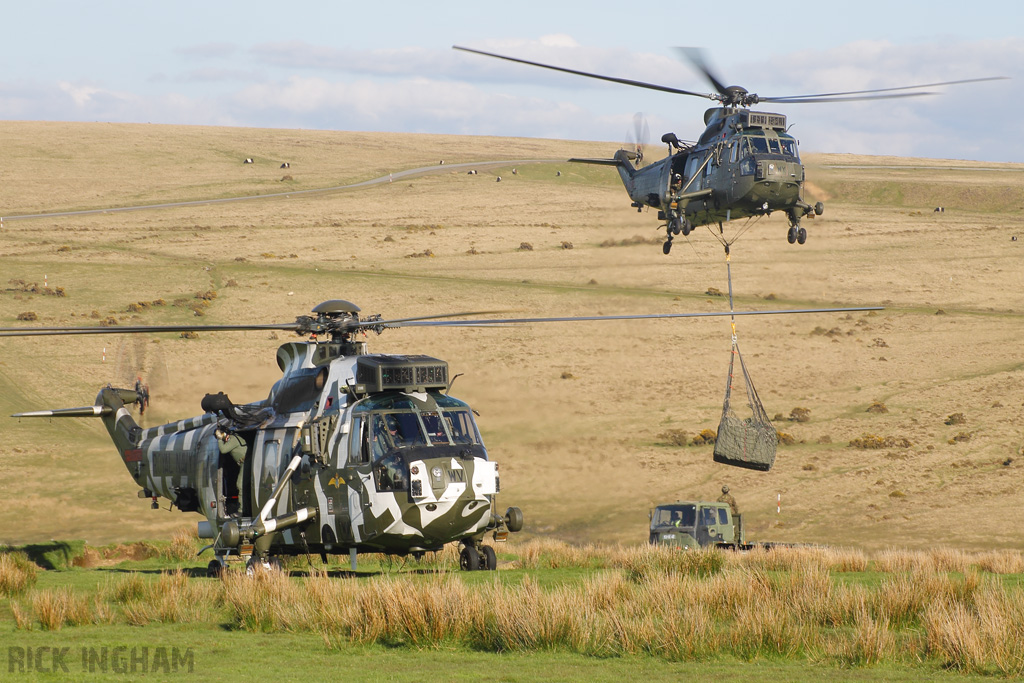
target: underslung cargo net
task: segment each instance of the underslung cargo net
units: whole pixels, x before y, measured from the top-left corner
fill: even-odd
[[[774,463],[778,441],[778,434],[768,417],[745,366],[738,344],[733,319],[732,330],[732,348],[722,416],[718,429],[714,450],[714,461],[735,466],[763,471],[769,471]],[[732,310],[732,295],[731,268],[728,268],[730,306]],[[727,250],[727,268],[729,259]]]
[[[714,461],[735,466],[764,471],[770,470],[774,463],[778,440],[777,432],[767,416],[744,364],[738,345],[734,343],[729,368],[729,374],[722,416],[718,429],[714,450]],[[736,369],[736,359],[740,362]]]

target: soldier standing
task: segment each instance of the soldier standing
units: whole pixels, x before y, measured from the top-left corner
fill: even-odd
[[[738,505],[736,500],[733,496],[729,494],[729,487],[726,485],[722,485],[722,495],[717,500],[717,502],[728,503],[732,510],[734,516],[739,514]]]
[[[222,428],[216,428],[215,433],[218,443],[219,450],[221,454],[229,454],[230,456],[238,466],[238,471],[236,485],[238,500],[238,509],[232,512],[235,513],[240,512],[241,508],[243,481],[243,466],[246,453],[246,446],[245,442],[241,437],[234,433],[230,433]]]

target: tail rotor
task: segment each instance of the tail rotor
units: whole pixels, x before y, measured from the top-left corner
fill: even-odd
[[[633,127],[627,134],[627,138],[624,147],[627,151],[627,155],[634,161],[634,165],[638,168],[644,165],[644,161],[650,139],[650,129],[645,115],[638,111],[634,116]]]

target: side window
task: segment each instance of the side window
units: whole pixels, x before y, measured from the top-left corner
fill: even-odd
[[[349,445],[348,460],[349,465],[369,463],[368,437],[368,420],[363,416],[359,416],[354,419],[350,435]]]
[[[722,525],[728,524],[728,511],[724,508],[719,508],[718,513],[718,523]]]
[[[686,166],[686,170],[685,174],[687,179],[692,178],[700,164],[700,160],[696,155],[691,155],[688,159]]]
[[[701,524],[707,526],[712,526],[716,524],[716,517],[714,508],[705,508],[701,510]]]
[[[739,140],[732,140],[729,144],[731,151],[731,156],[730,158],[732,163],[736,163],[739,158],[739,151],[740,147]]]

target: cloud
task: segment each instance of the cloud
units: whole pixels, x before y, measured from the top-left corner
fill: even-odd
[[[233,95],[231,105],[234,112],[244,111],[264,121],[316,121],[325,128],[486,135],[516,135],[545,137],[562,131],[566,121],[586,113],[571,104],[555,105],[543,99],[483,93],[468,84],[422,79],[413,79],[384,83],[369,79],[341,82],[315,77],[293,77],[283,81],[250,86]]]
[[[235,43],[221,42],[211,42],[209,43],[200,44],[174,49],[174,53],[188,58],[205,60],[214,59],[222,59],[232,57],[239,51],[239,47]]]
[[[635,111],[646,111],[655,143],[667,130],[691,141],[703,131],[702,113],[712,102],[602,82],[442,48],[342,49],[294,41],[262,44],[252,48],[241,68],[218,62],[220,55],[232,55],[232,45],[193,47],[193,55],[208,55],[190,69],[149,84],[155,95],[96,82],[0,84],[0,116],[24,119],[127,121],[563,138],[620,142],[626,138]],[[1024,108],[1017,84],[1024,80],[1024,39],[897,46],[881,41],[862,41],[823,50],[799,50],[760,62],[730,63],[726,68],[714,67],[724,79],[765,95],[781,95],[875,88],[990,75],[1010,75],[1017,80],[938,88],[939,95],[925,98],[821,105],[759,105],[758,109],[785,113],[804,150],[1016,161],[1024,156],[1024,141],[996,122]],[[614,48],[580,48],[570,35],[553,35],[532,39],[473,43],[473,47],[576,69],[696,90],[709,87],[697,71],[672,56]]]

